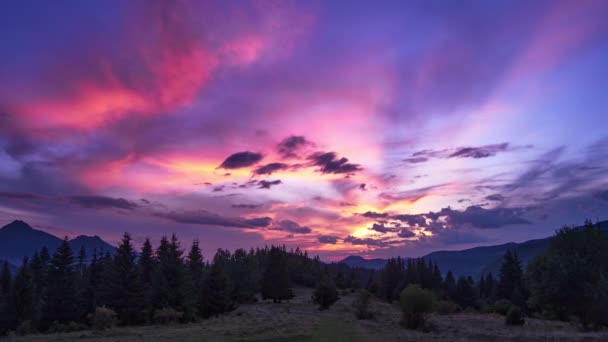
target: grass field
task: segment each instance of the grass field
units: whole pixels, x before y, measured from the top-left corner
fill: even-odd
[[[23,337],[8,337],[7,341],[41,342],[78,341],[103,342],[138,341],[166,342],[173,341],[270,341],[274,342],[343,341],[348,342],[371,341],[568,341],[608,341],[608,332],[582,332],[568,323],[528,319],[523,327],[508,327],[504,325],[504,317],[490,314],[462,314],[430,317],[431,332],[412,331],[404,329],[399,325],[400,313],[397,306],[378,301],[373,301],[371,307],[375,315],[373,320],[361,321],[355,320],[351,304],[356,295],[352,294],[344,296],[328,310],[320,312],[310,302],[310,290],[297,289],[295,299],[288,303],[278,304],[267,302],[242,306],[230,314],[214,319],[183,325],[116,328],[103,332],[83,331],[79,332],[43,335],[31,335]]]

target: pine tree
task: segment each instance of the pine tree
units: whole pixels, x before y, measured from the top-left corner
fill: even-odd
[[[153,306],[154,308],[153,301],[154,288],[153,284],[155,267],[157,266],[152,245],[148,237],[145,239],[137,264],[139,276],[142,288],[144,308],[148,320],[152,319]]]
[[[189,271],[194,287],[199,289],[202,284],[204,269],[204,262],[201,250],[199,246],[199,240],[194,240],[191,247],[190,251],[187,257],[187,267]]]
[[[202,298],[199,308],[199,312],[203,318],[208,318],[213,316],[217,317],[218,315],[228,311],[229,307],[228,293],[227,288],[227,282],[224,274],[221,269],[219,264],[214,263],[209,274],[206,278],[203,285]]]
[[[456,286],[455,302],[459,304],[461,307],[465,308],[469,307],[473,308],[477,307],[477,295],[472,279],[468,279],[464,277],[459,277]]]
[[[257,268],[247,254],[244,249],[237,249],[232,256],[230,260],[231,267],[229,269],[229,281],[231,293],[230,297],[235,301],[239,303],[250,303],[256,300],[255,294],[256,294],[258,287],[253,272]]]
[[[76,294],[75,274],[74,265],[74,258],[66,237],[51,259],[48,272],[47,291],[46,289],[43,311],[43,327],[48,327],[52,322],[67,323],[71,321],[76,321],[79,317],[78,304]]]
[[[23,263],[16,275],[10,293],[10,312],[12,313],[15,324],[29,320],[32,320],[34,315],[34,287],[31,274],[28,263],[28,259],[25,257]]]
[[[273,302],[280,303],[281,301],[293,298],[293,293],[291,289],[289,275],[285,258],[282,249],[272,246],[269,253],[266,267],[262,281],[262,299],[273,299]]]
[[[443,286],[445,295],[447,299],[454,301],[456,300],[456,281],[451,271],[448,271]]]
[[[523,282],[523,273],[521,265],[516,253],[514,251],[508,250],[504,256],[502,265],[500,271],[500,277],[498,285],[497,284],[496,294],[498,298],[503,298],[509,300],[513,300],[514,293],[517,297],[522,292],[524,287]],[[519,294],[515,294],[516,290],[520,292]],[[522,300],[520,300],[521,305]]]
[[[13,314],[10,311],[9,300],[9,296],[11,285],[12,280],[8,262],[4,261],[1,274],[0,275],[0,336],[2,336],[8,332],[9,330],[13,328],[14,322]]]
[[[112,276],[110,280],[111,300],[111,307],[117,312],[120,322],[124,325],[141,323],[145,321],[145,314],[143,308],[143,292],[135,262],[136,254],[131,242],[131,236],[127,233],[125,233],[113,259],[112,272]]]
[[[194,298],[188,295],[192,293],[191,286],[183,260],[181,247],[176,235],[172,235],[171,242],[164,236],[156,253],[158,260],[158,265],[155,272],[154,292],[155,302],[158,309],[165,308],[172,308],[183,313],[185,320],[194,319],[195,305]]]
[[[485,296],[491,301],[494,299],[495,295],[495,285],[496,287],[495,281],[493,277],[493,274],[491,272],[486,276],[485,281]]]
[[[12,279],[8,261],[4,261],[1,274],[0,277],[0,296],[6,297],[9,293],[10,292]]]

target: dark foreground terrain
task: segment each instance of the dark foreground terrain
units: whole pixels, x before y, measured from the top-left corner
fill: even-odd
[[[152,341],[156,342],[175,341],[344,341],[352,342],[363,341],[608,341],[608,331],[592,332],[582,332],[575,326],[567,323],[532,319],[528,318],[524,327],[505,326],[503,316],[492,314],[481,314],[431,315],[429,321],[431,327],[429,332],[410,331],[399,326],[400,312],[398,307],[377,300],[373,301],[371,307],[375,315],[374,319],[361,321],[355,319],[351,305],[356,296],[352,294],[345,295],[327,311],[319,311],[310,301],[311,290],[305,289],[295,289],[296,297],[288,303],[276,304],[269,302],[245,305],[226,315],[192,324],[162,326],[120,327],[101,332],[89,331],[40,335],[18,336],[7,337],[5,341],[89,341],[93,342],[136,341]]]

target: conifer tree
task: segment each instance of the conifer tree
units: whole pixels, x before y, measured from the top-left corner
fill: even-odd
[[[202,284],[204,269],[204,262],[201,250],[199,246],[199,240],[194,240],[191,247],[190,251],[187,257],[187,267],[189,271],[194,287],[199,289]]]
[[[120,322],[124,325],[142,323],[145,319],[143,308],[143,295],[142,288],[136,266],[136,254],[131,242],[132,239],[129,233],[125,233],[113,259],[112,269],[110,282],[111,300],[111,307],[117,312]]]
[[[255,294],[256,294],[258,287],[253,273],[257,268],[245,250],[241,249],[237,249],[232,256],[230,260],[231,267],[229,269],[229,279],[231,294],[231,299],[239,303],[250,303],[256,300]]]
[[[4,296],[5,298],[9,294],[11,287],[12,278],[9,266],[8,261],[4,261],[3,264],[2,271],[0,275],[0,296]]]
[[[155,302],[158,309],[169,307],[174,309],[183,313],[186,320],[194,318],[195,306],[194,298],[189,295],[192,290],[182,256],[183,254],[180,244],[175,234],[173,234],[170,241],[165,237],[162,238],[156,253],[158,261],[158,265],[155,271],[154,291],[155,295]]]
[[[203,284],[202,299],[199,308],[199,312],[203,318],[208,318],[214,316],[216,317],[229,310],[229,303],[227,287],[227,282],[224,274],[220,268],[220,264],[214,263],[210,271]]]
[[[154,288],[153,284],[155,267],[157,266],[152,245],[149,238],[145,238],[137,264],[138,272],[142,289],[144,308],[145,313],[146,311],[146,319],[149,320],[152,318],[153,306],[154,308],[153,301]]]
[[[262,281],[262,299],[273,299],[273,302],[280,303],[281,301],[293,298],[293,293],[290,286],[290,280],[286,262],[283,252],[280,248],[272,246],[269,253],[265,271]]]
[[[44,327],[48,327],[52,322],[67,323],[71,321],[75,321],[79,318],[78,301],[77,303],[74,263],[74,258],[66,237],[53,255],[49,265],[47,287],[45,294],[42,322]]]
[[[10,311],[13,316],[15,327],[19,321],[20,322],[32,320],[34,316],[34,288],[31,274],[28,263],[28,259],[24,258],[23,264],[16,274],[10,293]]]
[[[500,271],[500,277],[498,285],[497,284],[496,294],[498,298],[503,298],[509,300],[513,300],[514,295],[519,295],[523,289],[524,286],[523,281],[523,273],[521,265],[516,253],[514,251],[508,250],[504,256]],[[519,290],[519,294],[515,292]]]
[[[455,301],[456,299],[456,281],[451,271],[448,271],[443,285],[445,296],[450,300]]]
[[[459,304],[461,307],[465,308],[469,307],[473,308],[477,307],[477,295],[472,279],[468,279],[464,277],[459,277],[456,286],[455,302]]]

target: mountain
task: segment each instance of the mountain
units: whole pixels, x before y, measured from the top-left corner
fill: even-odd
[[[31,257],[37,251],[46,246],[51,255],[61,243],[62,239],[40,230],[36,230],[23,221],[16,220],[0,229],[0,260],[8,260],[11,265],[21,265],[24,257]],[[113,253],[115,248],[97,236],[92,237],[86,236],[80,236],[69,241],[71,247],[76,257],[82,245],[84,247],[88,258],[92,256],[94,249],[106,251]]]
[[[89,236],[81,235],[69,241],[69,244],[75,256],[77,256],[81,248],[84,247],[86,256],[87,256],[87,261],[90,261],[95,250],[98,254],[102,254],[106,252],[114,253],[115,247],[106,242],[98,236]]]
[[[356,256],[352,255],[354,256],[349,256],[339,262],[339,263],[343,263],[351,267],[361,268],[374,269],[376,270],[384,268],[387,261],[384,259],[366,259],[360,256]]]
[[[442,272],[452,271],[455,276],[470,276],[477,278],[490,272],[497,276],[502,263],[502,259],[507,250],[511,249],[515,250],[524,268],[531,259],[541,253],[548,247],[551,237],[533,240],[520,243],[516,243],[512,242],[499,245],[477,247],[469,249],[457,251],[439,251],[426,254],[423,258],[437,263]],[[350,256],[339,262],[352,266],[374,269],[382,269],[386,263],[386,259],[365,259],[359,256]],[[608,221],[598,222],[600,229],[608,235]]]

